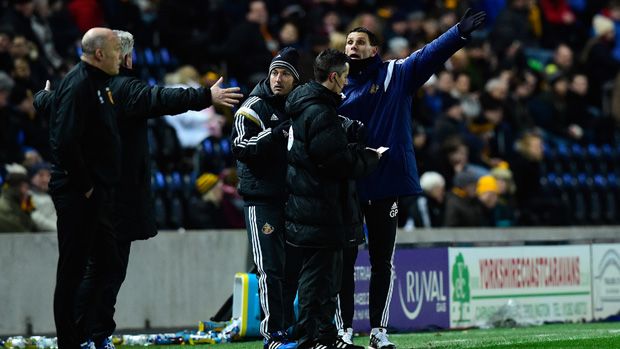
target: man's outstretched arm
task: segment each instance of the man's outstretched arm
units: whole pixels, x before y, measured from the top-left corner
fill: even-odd
[[[121,87],[122,91],[116,91],[120,96],[124,96],[122,103],[125,110],[125,114],[130,117],[144,117],[153,118],[165,115],[173,115],[182,113],[191,110],[200,110],[213,105],[221,107],[232,107],[238,104],[243,95],[239,93],[239,87],[225,88],[220,87],[223,79],[221,77],[210,89],[204,88],[169,88],[157,86],[150,86],[146,83],[136,78],[130,78]]]
[[[437,71],[454,53],[466,45],[470,37],[472,32],[482,27],[486,18],[486,13],[482,11],[474,14],[468,9],[460,22],[444,33],[439,37],[415,52],[405,59],[389,64],[394,65],[402,64],[403,73],[401,77],[408,91],[416,90],[429,79],[431,75]],[[392,67],[393,70],[399,67]]]

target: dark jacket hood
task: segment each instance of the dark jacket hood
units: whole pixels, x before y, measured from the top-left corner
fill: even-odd
[[[312,81],[299,87],[292,91],[289,95],[286,102],[286,113],[290,114],[292,118],[300,113],[309,106],[315,104],[324,104],[332,106],[336,109],[340,104],[342,100],[341,95],[331,91],[324,86],[315,81]]]

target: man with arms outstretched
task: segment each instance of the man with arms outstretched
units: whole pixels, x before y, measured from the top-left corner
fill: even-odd
[[[353,29],[347,36],[345,52],[351,60],[349,83],[343,90],[345,97],[338,112],[349,118],[361,121],[366,125],[368,132],[367,144],[371,147],[385,146],[389,147],[384,159],[374,173],[358,182],[359,193],[368,233],[367,240],[371,266],[370,297],[369,301],[371,330],[370,348],[379,349],[395,348],[388,338],[386,329],[389,321],[389,308],[394,276],[392,262],[395,245],[398,207],[398,197],[421,194],[412,141],[411,120],[412,94],[457,51],[466,45],[472,32],[481,27],[485,19],[485,12],[473,14],[468,10],[460,22],[442,35],[405,59],[385,61],[378,55],[378,40],[374,33],[363,27]],[[357,254],[357,247],[345,249],[343,256],[343,274],[342,287],[336,320],[341,338],[351,344],[353,309],[353,268]]]

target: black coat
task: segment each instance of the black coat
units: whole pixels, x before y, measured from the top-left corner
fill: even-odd
[[[84,62],[80,62],[62,79],[52,98],[49,109],[50,121],[50,143],[52,155],[52,176],[49,187],[52,192],[68,190],[85,193],[95,186],[100,190],[106,190],[117,185],[120,179],[121,155],[121,147],[112,95],[108,82],[110,76],[101,70]]]
[[[151,178],[149,150],[147,135],[147,119],[182,113],[188,110],[201,110],[211,105],[211,95],[209,89],[201,88],[165,88],[157,86],[150,86],[146,83],[134,77],[126,75],[128,71],[122,71],[123,75],[113,78],[110,83],[117,104],[119,133],[121,138],[122,148],[122,176],[116,196],[116,207],[119,236],[128,240],[145,239],[152,237],[157,233],[154,214],[153,197],[151,190]]]
[[[268,78],[257,85],[249,97],[242,105],[236,113],[231,138],[233,142],[232,151],[237,160],[237,173],[239,177],[239,193],[244,197],[245,201],[262,200],[274,200],[284,202],[286,198],[286,191],[285,180],[287,168],[287,162],[286,139],[283,134],[281,128],[288,129],[288,116],[284,111],[285,98],[276,96],[270,90]],[[271,132],[275,129],[280,131],[276,133]],[[280,124],[285,124],[278,128]]]
[[[168,88],[152,86],[130,75],[130,71],[122,68],[121,75],[112,78],[109,82],[115,104],[117,115],[118,132],[121,142],[120,158],[122,175],[116,186],[115,205],[117,231],[120,239],[127,240],[147,239],[157,234],[157,228],[155,222],[153,207],[154,200],[151,190],[151,178],[147,134],[147,120],[151,118],[182,113],[188,110],[201,110],[211,105],[211,95],[209,89],[200,88],[196,89]],[[39,112],[44,113],[48,112],[46,104],[53,94],[40,91],[35,96],[35,106]]]
[[[338,116],[336,109],[340,103],[341,96],[332,92],[317,82],[311,82],[298,88],[290,94],[287,100],[286,110],[292,121],[292,134],[289,134],[288,151],[287,187],[290,193],[286,207],[286,240],[292,245],[306,247],[334,247],[339,248],[357,244],[362,233],[363,216],[360,208],[354,179],[368,175],[378,164],[377,154],[373,151],[365,149],[363,145],[349,143],[343,124],[343,119]]]

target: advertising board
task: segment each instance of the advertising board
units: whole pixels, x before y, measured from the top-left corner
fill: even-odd
[[[592,319],[590,249],[589,245],[565,245],[561,246],[542,246],[449,248],[450,296],[450,315],[451,327],[456,328],[474,326],[493,326],[495,321],[507,314],[514,321],[522,323],[540,323],[544,321],[579,321]]]

